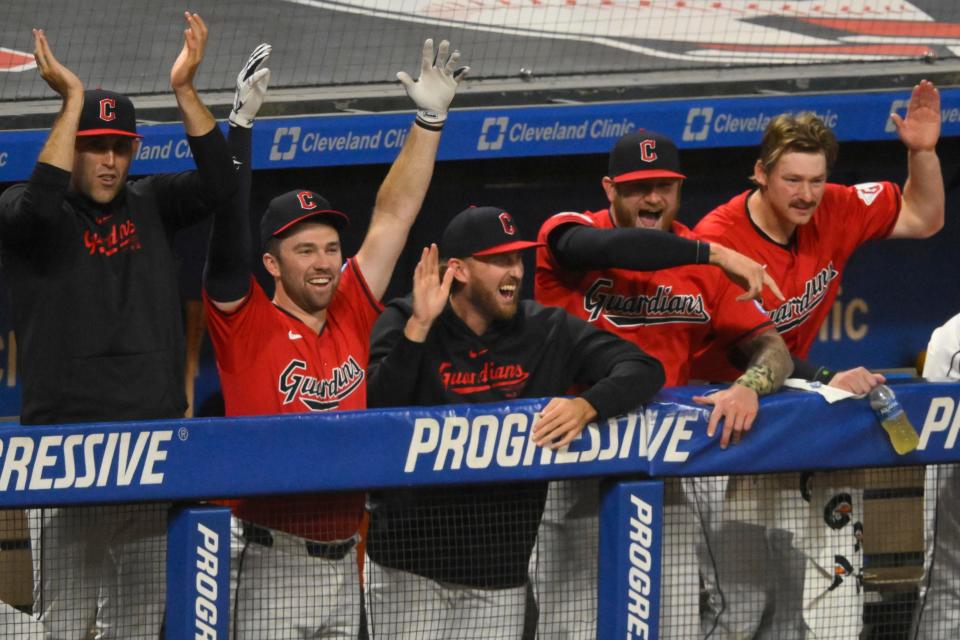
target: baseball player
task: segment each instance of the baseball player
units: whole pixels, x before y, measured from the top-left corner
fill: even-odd
[[[682,179],[677,148],[668,137],[642,129],[621,138],[610,152],[608,175],[601,180],[610,208],[593,212],[555,214],[540,229],[536,271],[536,297],[541,303],[560,307],[649,351],[664,363],[667,387],[688,383],[693,353],[711,338],[721,340],[742,370],[727,379],[737,383],[699,401],[714,405],[707,431],[711,438],[722,421],[721,447],[736,442],[749,430],[758,410],[758,397],[778,389],[792,368],[788,351],[769,320],[752,300],[766,284],[775,296],[778,289],[760,265],[719,244],[699,241],[677,220]],[[598,523],[598,482],[577,480],[552,483],[538,537],[536,562],[531,567],[540,614],[538,634],[541,638],[595,638]],[[705,479],[686,483],[687,504],[667,504],[669,534],[665,536],[664,556],[671,559],[669,571],[665,571],[661,624],[662,637],[691,636],[686,626],[697,622],[699,583],[694,547],[703,544],[694,512],[705,518],[710,510],[711,494],[722,495],[723,484]],[[749,290],[744,294],[731,280],[744,284]]]
[[[271,44],[262,43],[253,50],[237,77],[233,107],[228,117],[229,124],[227,141],[232,155],[238,183],[237,191],[226,206],[215,214],[214,220],[218,221],[234,212],[249,217],[252,171],[252,126],[265,98],[272,71],[265,66],[272,51]],[[243,521],[231,516],[230,564],[230,583],[231,613],[235,612],[240,561],[248,542],[243,534]],[[237,263],[235,268],[244,270],[244,257],[230,251],[229,243],[218,243],[208,248],[218,254],[211,260],[207,259],[204,281],[217,281],[219,275],[216,268]],[[239,503],[235,500],[221,500],[216,503],[232,507]],[[235,624],[231,615],[231,625]],[[223,273],[229,273],[229,267]],[[208,268],[213,265],[213,272]]]
[[[947,630],[954,636],[960,631],[960,599],[956,585],[960,569],[960,541],[957,536],[960,531],[956,506],[960,503],[960,477],[957,473],[955,464],[929,467],[925,468],[925,572],[919,595],[916,626],[911,638],[933,639],[943,637]],[[933,331],[929,341],[922,373],[924,378],[936,380],[960,380],[960,313]]]
[[[766,294],[762,302],[795,357],[804,359],[836,297],[846,263],[856,248],[868,240],[887,238],[925,238],[937,232],[944,223],[944,188],[936,146],[940,131],[940,98],[935,86],[923,80],[913,89],[905,117],[890,115],[908,152],[908,177],[902,192],[894,183],[884,182],[845,186],[828,183],[828,174],[837,156],[838,145],[832,132],[813,114],[777,116],[767,127],[752,178],[758,188],[743,193],[709,213],[694,230],[706,240],[719,240],[764,264],[782,289],[787,300],[779,301]],[[805,622],[818,637],[856,638],[862,626],[862,595],[859,581],[862,529],[861,489],[828,474],[804,480],[802,492],[763,492],[777,503],[762,511],[794,528],[794,545],[806,554],[803,611]],[[762,597],[739,600],[728,593],[717,619],[733,633],[750,633],[760,629],[765,604]],[[884,379],[860,367],[843,375],[820,371],[823,381],[864,393]],[[725,580],[732,588],[764,591],[757,585],[767,577],[745,571],[738,575],[720,576],[720,590]],[[695,373],[711,379],[727,366],[717,360],[715,349],[708,349],[695,366]],[[790,606],[777,604],[778,611]]]
[[[565,447],[589,422],[621,414],[649,400],[664,382],[661,364],[635,346],[555,308],[518,300],[524,271],[520,251],[537,245],[522,239],[510,213],[496,207],[470,207],[449,221],[438,247],[425,249],[415,272],[413,296],[392,301],[375,325],[372,339],[369,390],[372,407],[474,403],[563,394],[576,383],[583,391],[574,398],[554,398],[547,404],[532,431],[538,446]],[[528,564],[546,492],[546,482],[391,491],[372,497],[366,584],[371,638],[499,638],[515,640],[523,634]],[[443,257],[443,278],[439,277],[438,254]]]
[[[204,299],[228,416],[335,411],[365,408],[369,335],[396,262],[428,189],[447,109],[467,68],[458,68],[459,52],[451,52],[445,40],[434,50],[432,39],[423,45],[421,73],[416,83],[405,73],[397,74],[420,111],[377,196],[369,228],[357,255],[343,261],[340,237],[348,218],[311,189],[296,189],[272,199],[259,225],[263,264],[276,285],[270,300],[250,274],[246,207],[232,208],[214,221],[204,283]],[[238,564],[233,630],[238,638],[357,637],[360,624],[360,590],[356,546],[365,501],[362,492],[271,497],[237,501],[233,512],[240,519],[244,544]],[[292,613],[284,600],[302,603]]]
[[[13,301],[15,330],[20,344],[18,364],[23,380],[21,422],[30,425],[181,417],[184,411],[183,368],[184,352],[176,261],[170,244],[174,232],[205,217],[235,190],[235,180],[225,140],[192,84],[207,41],[207,27],[197,14],[187,13],[183,47],[172,68],[171,81],[198,170],[174,175],[157,175],[127,183],[128,172],[139,147],[134,106],[127,97],[106,90],[85,90],[79,78],[57,60],[43,30],[34,30],[36,65],[43,78],[62,99],[62,106],[27,184],[12,187],[0,197],[0,250]],[[50,637],[81,639],[94,627],[98,638],[157,638],[163,614],[166,508],[160,504],[42,510],[42,517],[31,518],[36,574],[34,609]]]

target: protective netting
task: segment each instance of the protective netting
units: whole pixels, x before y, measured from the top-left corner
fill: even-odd
[[[273,87],[320,87],[393,82],[396,70],[417,68],[419,44],[425,37],[449,38],[463,53],[473,78],[514,80],[519,85],[531,79],[584,74],[594,75],[685,69],[718,69],[744,65],[790,65],[955,58],[960,44],[960,6],[949,0],[878,1],[868,0],[506,0],[235,0],[228,2],[200,0],[189,5],[206,19],[212,31],[205,64],[196,82],[201,90],[231,89],[238,64],[259,41],[274,44]],[[169,68],[180,47],[183,4],[163,0],[128,0],[120,4],[106,0],[7,0],[0,32],[0,101],[53,97],[32,68],[32,26],[46,29],[56,55],[89,86],[100,85],[133,95],[168,92]]]
[[[368,496],[368,535],[344,535],[343,522],[304,508],[305,499],[267,498],[284,511],[281,519],[232,520],[230,638],[297,638],[309,628],[349,637],[392,638],[596,638],[597,625],[598,478],[543,483],[489,484],[381,491]],[[674,479],[666,480],[660,616],[661,638],[954,638],[960,621],[956,584],[960,577],[960,549],[957,520],[960,479],[951,466]],[[166,504],[149,504],[0,511],[0,638],[42,638],[44,631],[58,638],[157,638],[165,610]],[[338,507],[355,504],[355,494],[341,494]]]

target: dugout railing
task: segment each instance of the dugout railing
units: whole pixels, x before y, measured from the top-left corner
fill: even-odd
[[[655,402],[635,413],[590,426],[579,439],[559,452],[536,447],[529,438],[533,418],[544,404],[534,399],[508,403],[229,419],[190,419],[132,423],[0,428],[0,505],[1,509],[136,502],[173,501],[168,540],[166,638],[204,637],[207,628],[226,638],[229,606],[229,509],[200,503],[207,498],[454,484],[606,477],[601,511],[598,610],[598,638],[658,637],[664,478],[932,465],[957,462],[955,447],[960,425],[960,383],[905,381],[892,387],[920,435],[918,449],[898,457],[864,398],[830,404],[814,392],[785,391],[763,399],[759,419],[743,442],[721,451],[717,439],[705,436],[708,409],[691,401],[703,388],[680,388],[663,391]]]

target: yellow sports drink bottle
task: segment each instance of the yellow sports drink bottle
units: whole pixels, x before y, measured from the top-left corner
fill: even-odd
[[[919,443],[919,437],[915,429],[892,391],[888,386],[881,384],[874,388],[869,395],[870,405],[887,433],[891,443],[897,453],[903,455],[916,449]]]

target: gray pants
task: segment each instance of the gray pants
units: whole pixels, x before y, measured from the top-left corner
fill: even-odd
[[[340,638],[354,640],[358,637],[361,615],[361,591],[355,539],[325,543],[315,543],[287,533],[263,527],[255,527],[255,534],[239,520],[234,519],[232,551],[239,555],[232,563],[233,603],[232,638],[239,640],[297,640],[309,638]]]
[[[92,629],[97,640],[117,638],[155,640],[159,637],[164,615],[166,579],[166,537],[169,504],[134,504],[33,510],[30,518],[34,566],[34,609],[50,639],[57,640],[85,640]]]
[[[925,574],[921,586],[914,637],[931,639],[960,636],[960,507],[960,477],[954,464],[926,468],[924,507],[926,548],[925,561]]]
[[[371,640],[386,638],[393,640],[519,640],[523,635],[526,600],[526,587],[483,589],[435,581],[406,571],[380,566],[367,556],[365,566],[365,583],[369,636]]]

